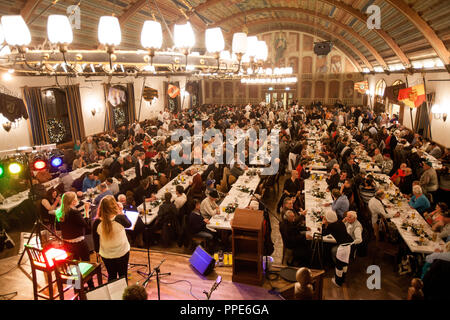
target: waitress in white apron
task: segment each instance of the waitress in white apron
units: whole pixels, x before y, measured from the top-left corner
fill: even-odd
[[[329,209],[325,214],[323,220],[323,226],[322,235],[325,236],[329,234],[333,236],[337,243],[338,244],[331,249],[331,254],[333,259],[335,263],[335,277],[331,280],[336,286],[341,287],[345,280],[345,275],[347,271],[350,258],[352,251],[352,245],[353,239],[347,232],[346,226],[342,220],[338,220],[338,218],[335,212]]]

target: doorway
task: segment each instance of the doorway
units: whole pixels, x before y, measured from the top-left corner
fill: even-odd
[[[297,99],[296,90],[289,87],[277,88],[270,87],[265,89],[265,100],[266,104],[270,104],[271,106],[275,106],[278,101],[281,101],[282,105],[282,106],[285,110],[287,108]]]

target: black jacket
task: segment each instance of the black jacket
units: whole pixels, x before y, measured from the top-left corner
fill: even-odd
[[[352,238],[347,232],[345,225],[342,221],[343,220],[337,220],[337,221],[333,223],[329,223],[326,227],[324,226],[322,233],[323,236],[330,234],[334,237],[338,245],[346,243],[350,243],[354,241],[353,240]]]
[[[200,213],[191,212],[190,214],[189,221],[189,231],[191,235],[197,234],[198,233],[202,231],[206,231],[206,224],[204,221],[204,219]]]
[[[279,226],[283,241],[286,248],[291,249],[295,249],[300,246],[303,246],[307,244],[305,234],[306,228],[295,222],[290,222],[284,219]]]
[[[71,209],[65,216],[64,221],[58,223],[60,227],[62,234],[62,238],[66,240],[70,240],[85,235],[85,231],[89,229],[89,225],[78,210]]]
[[[326,181],[328,185],[329,190],[334,190],[332,189],[338,188],[338,185],[340,181],[340,177],[339,174],[335,174],[326,179]]]

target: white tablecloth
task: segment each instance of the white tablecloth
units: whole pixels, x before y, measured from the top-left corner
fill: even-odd
[[[234,217],[234,213],[229,214],[225,212],[225,208],[230,204],[237,203],[239,208],[246,208],[250,203],[252,199],[252,195],[258,186],[261,180],[258,175],[250,176],[248,175],[249,171],[260,170],[251,168],[246,170],[244,174],[239,177],[233,185],[233,186],[228,193],[228,195],[224,198],[219,207],[220,215],[216,215],[211,218],[208,227],[214,229],[218,229],[231,230],[231,221]],[[246,192],[239,190],[243,187],[248,188],[250,192]]]

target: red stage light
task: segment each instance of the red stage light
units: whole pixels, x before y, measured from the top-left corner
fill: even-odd
[[[33,166],[35,170],[42,170],[46,168],[46,162],[42,160],[38,160],[34,162]]]
[[[53,264],[53,260],[60,261],[64,260],[68,258],[68,255],[66,251],[62,249],[53,248],[53,247],[45,251],[44,253],[46,257],[50,267],[52,267],[54,263]]]

